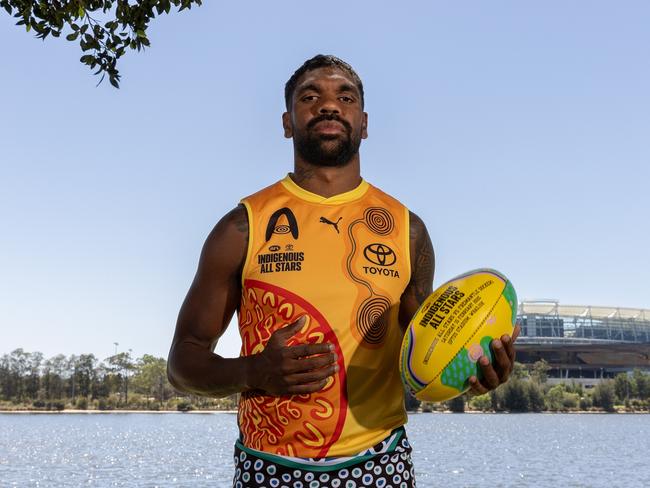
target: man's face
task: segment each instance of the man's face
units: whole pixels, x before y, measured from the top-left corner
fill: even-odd
[[[299,80],[293,95],[290,112],[282,114],[285,137],[294,139],[294,149],[303,160],[317,166],[344,166],[357,154],[361,140],[367,138],[367,115],[361,107],[361,96],[354,82],[341,70],[327,67],[306,72]]]

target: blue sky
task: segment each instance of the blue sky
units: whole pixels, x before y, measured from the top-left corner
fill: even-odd
[[[114,90],[107,82],[96,88],[97,79],[79,62],[79,47],[62,39],[37,40],[0,14],[2,57],[0,137],[0,325],[3,354],[19,347],[49,355],[92,352],[102,359],[114,352],[113,341],[137,355],[148,353],[166,357],[179,307],[194,274],[202,242],[217,220],[244,196],[284,176],[292,168],[292,145],[282,137],[283,84],[296,68],[315,53],[334,53],[351,63],[364,81],[370,133],[361,150],[363,177],[400,199],[424,219],[438,257],[434,286],[476,267],[494,267],[510,277],[521,299],[554,298],[562,303],[650,308],[649,212],[650,142],[650,7],[647,2],[458,2],[328,2],[324,4],[277,2],[208,2],[202,7],[154,19],[148,32],[153,46],[143,53],[131,52],[121,59],[122,89]],[[232,325],[217,348],[227,357],[238,354],[237,332]]]

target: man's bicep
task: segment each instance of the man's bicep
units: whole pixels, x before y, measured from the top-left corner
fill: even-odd
[[[245,209],[240,206],[225,216],[215,227],[207,238],[202,251],[196,275],[180,310],[173,344],[181,342],[191,342],[212,349],[218,339],[225,330],[238,306],[241,294],[241,273],[246,254],[248,231]]]
[[[400,311],[400,323],[404,329],[423,301],[432,293],[432,289],[435,266],[435,257],[433,248],[429,234],[423,221],[415,214],[410,211],[410,244],[411,266],[411,278],[401,298]]]

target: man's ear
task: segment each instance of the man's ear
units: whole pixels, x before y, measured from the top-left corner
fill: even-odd
[[[367,132],[368,124],[368,114],[365,112],[363,112],[363,116],[361,130],[361,138],[365,140],[368,136],[368,130]]]
[[[286,112],[282,114],[282,124],[284,131],[284,137],[287,138],[292,138],[293,136],[293,131],[291,121],[291,117],[289,112]]]

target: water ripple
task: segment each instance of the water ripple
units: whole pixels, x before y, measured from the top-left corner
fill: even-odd
[[[547,415],[419,414],[410,417],[407,430],[413,445],[418,488],[447,487],[536,487],[611,488],[617,486],[645,486],[650,478],[646,457],[650,443],[650,415]],[[87,415],[59,414],[0,415],[0,486],[57,487],[165,487],[169,486],[226,487],[231,485],[233,467],[231,456],[237,434],[236,417],[231,414],[105,414]]]

